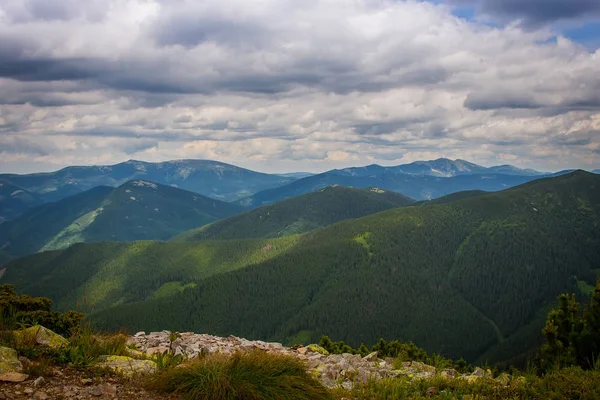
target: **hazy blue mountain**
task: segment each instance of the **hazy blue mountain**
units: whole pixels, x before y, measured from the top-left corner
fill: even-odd
[[[41,196],[31,192],[24,188],[13,183],[9,180],[0,178],[0,223],[19,215],[29,208],[44,203]]]
[[[443,158],[429,161],[418,161],[408,164],[386,167],[375,164],[363,167],[355,167],[329,171],[329,172],[349,176],[366,176],[384,174],[388,173],[421,176],[451,177],[463,175],[486,174],[494,173],[495,174],[527,176],[539,176],[547,174],[530,169],[522,169],[509,165],[496,166],[487,168],[461,159],[453,160]]]
[[[142,180],[134,180],[126,183],[117,188],[100,186],[55,202],[44,204],[29,210],[19,217],[0,224],[0,250],[4,252],[5,258],[25,255],[44,250],[53,250],[67,247],[73,243],[99,241],[166,240],[179,233],[242,212],[242,208],[234,204],[224,202],[187,191]]]
[[[82,166],[68,167],[55,172],[30,174],[25,175],[9,174],[0,175],[0,182],[7,182],[23,191],[21,195],[30,194],[34,197],[22,201],[23,204],[36,205],[40,203],[59,200],[98,186],[118,186],[130,180],[140,179],[176,187],[225,201],[233,201],[266,189],[283,185],[292,182],[295,178],[260,173],[215,161],[201,160],[183,160],[152,163],[131,160],[126,162],[110,166]],[[0,198],[0,216],[11,218],[23,212],[23,207],[15,206],[15,201],[3,193]],[[15,191],[10,188],[9,193]]]
[[[291,172],[293,173],[288,173],[278,174],[278,175],[283,177],[299,179],[314,175],[316,175],[314,173],[304,172]]]
[[[593,170],[592,173],[599,174],[600,174],[600,169],[595,169],[597,170]]]
[[[382,189],[394,191],[417,200],[431,199],[457,192],[469,190],[481,190],[491,192],[508,188],[540,178],[536,176],[505,175],[499,174],[461,175],[447,178],[424,175],[420,176],[390,173],[384,173],[369,175],[356,174],[358,175],[339,174],[335,171],[325,173],[301,179],[284,186],[263,191],[238,201],[238,204],[248,207],[255,207],[280,201],[284,199],[315,191],[327,186],[336,185],[359,188],[377,187]]]

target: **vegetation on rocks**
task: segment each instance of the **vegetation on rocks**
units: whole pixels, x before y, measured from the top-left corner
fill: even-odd
[[[246,352],[236,353],[232,355],[214,354],[203,357],[177,368],[170,369],[152,379],[150,387],[164,393],[173,393],[180,395],[182,399],[231,400],[256,400],[267,399],[310,400],[331,399],[330,393],[317,380],[310,376],[302,362],[290,356],[271,354],[258,350]]]

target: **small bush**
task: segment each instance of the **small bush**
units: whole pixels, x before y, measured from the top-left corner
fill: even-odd
[[[269,354],[259,351],[254,351],[228,355],[212,354],[176,368],[169,369],[151,379],[150,387],[163,393],[174,393],[185,399],[227,400],[309,400],[330,399],[329,392],[307,373],[305,366],[298,360],[289,356]]]
[[[76,333],[80,327],[84,317],[83,313],[73,311],[61,312],[51,311],[52,302],[50,299],[42,297],[34,297],[22,294],[17,294],[11,285],[0,285],[0,330],[16,330],[35,325],[41,325],[63,336],[69,336]]]

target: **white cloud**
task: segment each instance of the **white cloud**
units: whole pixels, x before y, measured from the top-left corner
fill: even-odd
[[[22,168],[23,157],[46,167],[50,164],[116,162],[131,158],[158,160],[190,157],[211,158],[266,170],[319,170],[353,164],[378,162],[385,164],[442,156],[467,159],[488,165],[510,161],[518,165],[548,169],[572,167],[599,167],[600,49],[594,53],[564,38],[553,40],[545,29],[524,31],[514,23],[500,29],[459,19],[446,6],[414,1],[368,0],[345,1],[243,0],[172,1],[134,0],[103,2],[5,0],[0,8],[0,170]],[[31,143],[52,143],[43,152]]]

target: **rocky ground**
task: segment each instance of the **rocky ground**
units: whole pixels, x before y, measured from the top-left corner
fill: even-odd
[[[141,387],[139,380],[116,377],[89,377],[84,372],[66,368],[55,368],[47,377],[31,378],[19,383],[5,382],[0,382],[0,400],[20,400],[25,399],[44,400],[82,399],[80,400],[99,399],[155,400],[167,399],[147,392]]]
[[[478,367],[472,374],[461,374],[453,369],[438,370],[434,367],[420,362],[404,362],[400,365],[394,364],[394,358],[379,359],[376,352],[364,356],[348,354],[328,354],[324,349],[317,345],[286,347],[279,343],[273,343],[261,341],[251,341],[233,336],[226,338],[203,334],[182,333],[172,342],[173,337],[168,331],[149,333],[139,332],[129,340],[141,352],[148,354],[162,353],[168,351],[185,356],[190,359],[197,358],[200,354],[223,353],[232,353],[239,350],[251,350],[256,349],[274,353],[285,354],[296,357],[305,361],[310,372],[321,381],[323,385],[329,388],[341,387],[350,390],[356,382],[364,383],[371,379],[393,378],[402,376],[412,379],[428,378],[438,374],[449,379],[464,379],[472,382],[490,374]],[[512,379],[509,375],[503,374],[496,379],[501,383],[506,384]]]
[[[293,356],[303,360],[311,373],[326,387],[351,390],[356,383],[363,383],[373,379],[404,377],[413,380],[432,377],[437,374],[448,379],[464,379],[472,382],[490,373],[478,368],[472,374],[461,374],[453,369],[436,370],[435,367],[418,362],[395,363],[393,359],[379,359],[376,352],[364,356],[348,354],[329,354],[318,345],[286,347],[279,343],[252,341],[232,336],[226,338],[203,334],[186,333],[176,334],[167,331],[148,333],[140,332],[129,338],[129,345],[137,350],[131,350],[131,357],[111,356],[101,357],[97,365],[113,372],[100,374],[95,370],[78,370],[71,368],[49,367],[42,378],[22,374],[30,361],[22,357],[18,358],[14,350],[0,347],[0,400],[90,399],[102,398],[148,400],[157,400],[167,398],[142,390],[142,377],[136,372],[153,373],[156,369],[156,363],[143,358],[167,352],[193,359],[203,354],[222,353],[232,353],[239,351],[257,350]],[[501,384],[508,384],[512,378],[508,375],[503,374],[495,379]]]

